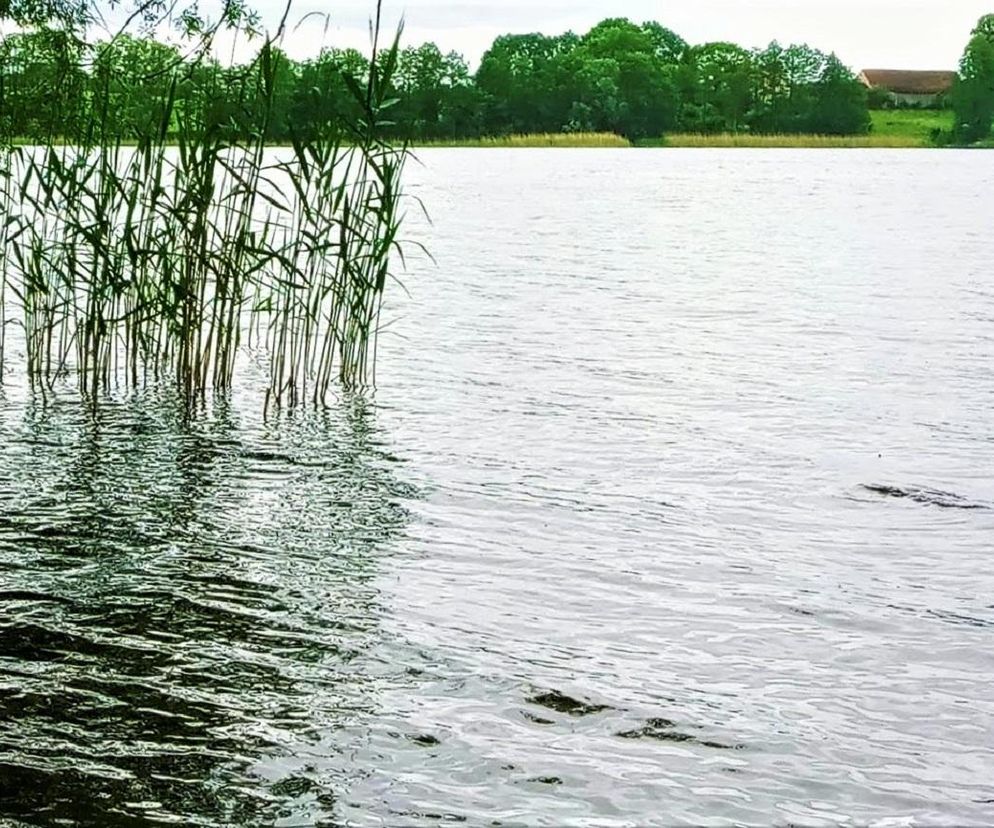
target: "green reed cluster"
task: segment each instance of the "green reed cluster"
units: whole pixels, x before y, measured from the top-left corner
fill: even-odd
[[[97,114],[80,139],[67,143],[50,138],[40,146],[7,146],[0,151],[0,377],[21,361],[32,384],[44,390],[71,375],[94,397],[121,383],[132,386],[171,378],[189,397],[231,388],[240,354],[265,366],[269,374],[268,405],[322,404],[335,382],[351,389],[372,383],[381,304],[393,254],[399,253],[401,178],[408,150],[381,139],[400,39],[373,59],[368,77],[348,80],[362,116],[309,128],[282,151],[269,146],[281,52],[267,40],[236,93],[248,102],[236,130],[177,94],[185,80],[182,67],[176,67],[158,108],[159,120],[127,139],[107,132]]]

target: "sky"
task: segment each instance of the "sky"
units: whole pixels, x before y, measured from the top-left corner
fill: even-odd
[[[972,27],[983,14],[994,11],[993,0],[406,0],[385,0],[384,7],[391,24],[403,16],[406,22],[404,42],[409,46],[432,40],[444,51],[460,51],[475,67],[484,51],[498,34],[534,32],[557,34],[570,29],[581,34],[605,17],[627,17],[635,21],[656,20],[693,44],[726,39],[747,47],[763,46],[775,39],[783,44],[803,42],[827,52],[834,51],[852,68],[955,69]],[[323,44],[363,48],[369,43],[368,22],[374,0],[294,0],[290,22],[299,21],[311,12],[330,15],[328,29],[312,15],[287,35],[285,49],[298,60],[315,54]],[[284,5],[280,0],[249,0],[266,22],[279,20]]]

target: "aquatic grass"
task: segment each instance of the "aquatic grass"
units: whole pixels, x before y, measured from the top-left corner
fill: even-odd
[[[909,135],[883,135],[845,136],[819,135],[771,135],[723,133],[715,134],[674,133],[657,140],[639,142],[642,147],[693,148],[900,148],[913,148],[925,146],[921,140]]]
[[[428,148],[627,148],[632,146],[631,142],[622,136],[612,133],[576,132],[578,133],[543,133],[485,137],[470,139],[444,140],[419,142],[417,146]]]
[[[375,382],[375,352],[382,298],[394,254],[400,253],[401,179],[409,148],[390,144],[380,137],[390,98],[400,33],[379,53],[379,5],[373,27],[374,58],[367,78],[348,78],[362,117],[323,125],[295,138],[287,152],[275,153],[267,137],[276,112],[275,83],[283,58],[276,38],[265,40],[256,59],[225,92],[239,105],[229,118],[214,118],[210,102],[188,96],[189,72],[176,67],[160,103],[159,120],[126,137],[111,132],[106,114],[112,93],[110,73],[93,75],[97,98],[93,119],[73,141],[4,147],[0,164],[0,269],[0,380],[8,368],[7,329],[19,329],[28,380],[43,392],[64,376],[76,375],[82,390],[94,398],[120,383],[134,386],[169,377],[188,398],[231,388],[244,336],[269,367],[268,405],[322,404],[335,382],[351,390]]]

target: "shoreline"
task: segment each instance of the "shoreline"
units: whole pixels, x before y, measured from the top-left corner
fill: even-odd
[[[435,142],[414,142],[407,145],[411,151],[442,149],[589,149],[642,150],[691,149],[818,149],[985,150],[994,149],[994,141],[975,145],[948,145],[940,146],[927,142],[884,136],[753,135],[717,134],[713,135],[673,135],[658,139],[638,140],[634,142],[615,136],[619,140],[611,142],[592,142],[533,140],[528,136],[513,136],[514,140],[488,139]],[[11,145],[14,149],[44,146],[28,140],[16,140]],[[278,142],[267,144],[267,149],[290,149],[293,144]],[[120,148],[135,148],[139,143],[135,141],[120,141]],[[166,142],[164,146],[174,148],[178,146],[178,142]],[[66,143],[51,143],[51,147],[67,147]]]
[[[723,133],[712,134],[692,133],[672,133],[656,138],[630,140],[618,134],[607,132],[551,133],[516,134],[488,137],[413,141],[408,145],[412,150],[435,149],[525,149],[546,148],[569,149],[679,149],[683,148],[748,149],[994,149],[994,139],[971,146],[945,144],[941,137],[951,129],[951,114],[947,111],[923,110],[871,110],[871,131],[865,135],[781,134]],[[20,138],[13,140],[13,146],[32,146],[34,142]],[[123,139],[119,144],[124,147],[137,145],[137,141]],[[289,147],[290,143],[274,142],[268,145],[274,148]],[[176,145],[167,138],[165,144]]]
[[[707,135],[689,134],[672,134],[654,142],[642,142],[643,147],[674,148],[707,148],[726,149],[730,148],[755,149],[777,148],[784,149],[936,149],[934,145],[912,137],[888,135],[840,136],[809,134],[777,135],[739,134],[724,133]]]
[[[716,134],[709,135],[674,134],[662,138],[631,141],[619,137],[618,141],[550,141],[541,137],[533,140],[530,136],[510,136],[506,139],[495,138],[456,141],[411,143],[411,149],[507,149],[522,148],[597,149],[673,149],[704,148],[725,149],[729,148],[836,149],[844,148],[861,149],[937,149],[932,145],[918,140],[892,136],[845,136]]]

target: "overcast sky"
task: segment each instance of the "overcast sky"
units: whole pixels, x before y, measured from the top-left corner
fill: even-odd
[[[994,9],[994,0],[451,0],[385,0],[385,8],[394,21],[402,14],[406,19],[405,43],[414,45],[431,39],[445,51],[458,50],[474,65],[497,34],[538,31],[552,35],[570,29],[582,34],[604,17],[628,17],[639,23],[653,18],[693,43],[727,39],[747,47],[762,46],[775,39],[782,43],[803,42],[826,51],[834,51],[852,68],[895,68],[954,69],[971,30],[979,16]],[[326,36],[322,25],[312,18],[288,36],[286,47],[293,57],[302,58],[317,52],[323,44],[363,47],[368,41],[367,21],[374,3],[370,0],[295,0],[290,20],[297,20],[314,11],[330,14],[331,26]],[[262,11],[264,20],[277,20],[283,5],[277,0],[249,2]]]

